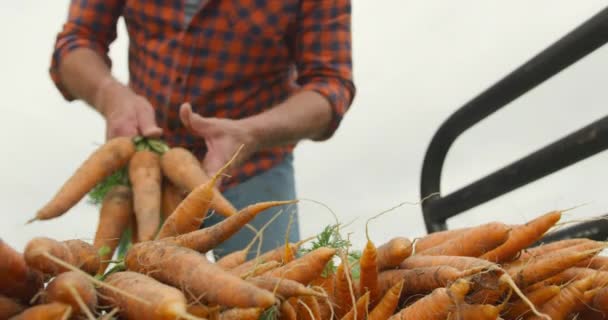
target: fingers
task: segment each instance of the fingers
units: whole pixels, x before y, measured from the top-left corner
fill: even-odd
[[[126,114],[126,115],[119,117],[112,117],[107,119],[106,134],[106,141],[116,137],[133,137],[138,135],[137,124],[137,120],[135,115]]]
[[[142,136],[149,137],[160,137],[162,134],[162,129],[157,126],[155,118],[155,112],[153,108],[145,99],[141,99],[136,105],[136,114],[139,132],[140,132]]]
[[[192,132],[193,131],[191,123],[190,117],[192,113],[191,105],[188,103],[183,103],[180,107],[179,113],[180,119],[184,125],[188,130]]]
[[[190,104],[189,103],[185,103],[181,105],[179,112],[181,121],[184,125],[190,132],[199,136],[200,137],[206,138],[209,132],[209,120],[199,115],[194,113]]]

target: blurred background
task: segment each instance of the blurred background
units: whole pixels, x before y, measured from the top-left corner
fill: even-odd
[[[606,6],[606,1],[539,0],[535,1],[353,0],[353,32],[355,81],[358,89],[357,97],[334,138],[324,143],[303,142],[295,151],[298,197],[322,202],[331,208],[348,227],[354,247],[362,248],[365,239],[364,226],[367,218],[404,201],[418,202],[422,159],[432,136],[442,122],[460,106]],[[1,0],[0,9],[2,49],[0,53],[0,90],[2,94],[0,132],[2,137],[0,237],[19,250],[34,236],[47,236],[62,240],[71,238],[92,239],[97,223],[98,209],[83,201],[61,218],[24,225],[104,138],[104,122],[98,114],[81,102],[67,103],[54,88],[47,72],[55,37],[66,17],[69,1]],[[442,192],[449,193],[545,145],[606,115],[608,108],[608,48],[601,48],[493,115],[461,136],[449,151],[444,169]],[[449,220],[447,225],[452,228],[495,220],[511,223],[522,222],[547,211],[587,204],[565,214],[566,221],[608,213],[606,190],[608,153],[604,152]],[[370,223],[371,240],[379,243],[398,235],[412,238],[426,234],[419,205],[405,205]],[[300,205],[302,236],[316,233],[335,220],[325,207],[304,200]],[[110,47],[114,74],[120,79],[127,80],[127,39],[124,26],[120,19],[118,40]]]

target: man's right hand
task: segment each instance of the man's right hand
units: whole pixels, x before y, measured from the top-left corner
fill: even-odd
[[[121,84],[114,80],[110,80],[106,83],[101,85],[96,94],[95,101],[95,106],[104,117],[106,121],[106,139],[108,140],[115,137],[122,136],[132,137],[137,136],[154,137],[158,137],[162,134],[162,130],[156,123],[154,110],[150,103],[143,97],[136,94],[129,88]]]

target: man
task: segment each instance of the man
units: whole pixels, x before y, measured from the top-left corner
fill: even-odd
[[[169,145],[186,147],[200,158],[204,169],[211,175],[226,162],[240,145],[245,145],[230,175],[220,186],[226,197],[238,209],[255,202],[296,199],[292,152],[297,142],[306,139],[322,142],[332,136],[353,100],[355,89],[352,79],[351,52],[351,9],[349,0],[171,0],[162,1],[90,0],[72,0],[67,20],[57,38],[50,70],[51,76],[59,90],[68,101],[82,99],[105,117],[107,138],[139,135],[163,138]],[[129,36],[129,85],[120,84],[111,74],[111,62],[107,55],[110,45],[116,37],[116,23],[123,16]],[[292,210],[276,219],[264,232],[262,250],[266,251],[284,242]],[[218,257],[242,248],[252,239],[253,233],[244,229],[215,251]],[[294,215],[289,239],[296,242],[299,238],[298,215]],[[271,217],[271,213],[266,212],[251,223],[258,229]],[[213,215],[204,224],[209,225],[220,221],[220,217]]]

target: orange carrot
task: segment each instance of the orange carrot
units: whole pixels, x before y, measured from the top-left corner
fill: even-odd
[[[66,182],[62,185],[60,189],[52,198],[49,202],[44,205],[28,223],[37,220],[43,220],[55,218],[60,216],[66,212],[79,202],[85,195],[104,179],[126,165],[135,152],[135,146],[131,139],[126,137],[118,137],[108,141],[96,150],[86,159]]]
[[[333,257],[336,252],[334,248],[320,247],[281,267],[271,270],[267,275],[296,281],[305,285],[307,285],[320,275],[327,264]]]
[[[471,229],[471,226],[466,228],[462,228],[440,231],[431,233],[424,236],[416,240],[414,245],[416,253],[424,251],[433,247],[437,246],[454,238]]]
[[[605,317],[608,316],[608,288],[604,287],[600,287],[598,292],[597,292],[593,298],[591,307],[597,311],[603,313]]]
[[[39,272],[29,266],[26,262],[23,255],[14,249],[1,239],[0,240],[0,272],[0,294],[10,298],[14,298],[23,303],[28,303],[33,296],[43,288],[44,282],[43,275]]]
[[[95,249],[89,244],[80,240],[76,240],[58,241],[50,238],[42,237],[35,237],[28,242],[24,251],[25,262],[31,267],[48,275],[54,276],[69,270],[63,267],[48,259],[49,254],[71,265],[81,269],[85,272],[92,275],[96,273],[99,268],[99,257]]]
[[[215,310],[216,309],[200,304],[192,304],[187,306],[187,313],[188,313],[195,316],[200,318],[204,318],[209,317],[213,310]]]
[[[520,255],[519,259],[529,259],[530,257],[541,256],[545,255],[549,253],[557,250],[562,249],[576,245],[589,242],[591,240],[583,238],[577,238],[573,239],[569,239],[561,240],[541,245],[523,250]]]
[[[526,287],[530,284],[546,279],[559,273],[575,265],[579,262],[596,254],[600,249],[595,249],[581,252],[577,251],[564,251],[563,253],[550,255],[533,259],[530,262],[520,265],[513,266],[506,269],[515,282],[520,287]]]
[[[211,180],[207,173],[203,169],[200,163],[192,153],[184,148],[174,147],[162,155],[161,160],[162,172],[178,187],[189,192]],[[233,206],[220,192],[215,186],[213,192],[213,199],[210,207],[220,214],[227,217],[238,212]]]
[[[390,240],[386,243],[382,245],[377,248],[377,266],[379,271],[381,271],[393,268],[397,268],[402,261],[411,255],[412,251],[412,244],[410,240],[406,238],[402,237],[395,237]]]
[[[22,312],[26,307],[17,301],[7,297],[0,295],[0,319],[7,319]]]
[[[254,268],[257,264],[270,261],[283,261],[285,253],[285,245],[280,245],[280,246],[272,250],[265,253],[254,259],[249,260],[242,264],[228,271],[233,274],[240,275],[246,273]],[[290,247],[294,254],[297,252],[303,242],[302,241],[290,244]]]
[[[462,277],[469,275],[470,272],[461,271],[453,267],[445,266],[426,267],[413,269],[400,269],[383,271],[379,275],[378,288],[379,286],[379,293],[383,295],[390,290],[390,288],[402,281],[405,281],[402,291],[402,296],[406,296],[418,294],[424,294],[432,292],[436,288],[444,287]]]
[[[274,277],[268,276],[259,276],[257,277],[248,278],[247,282],[251,283],[260,288],[274,293],[274,294],[284,298],[296,297],[311,296],[317,296],[322,297],[322,294],[298,282],[292,280],[286,279],[282,279]]]
[[[307,297],[303,297],[296,299],[289,299],[297,306],[296,311],[297,315],[297,319],[306,320],[313,320],[320,319],[320,310],[318,302],[315,298],[310,296],[305,296]]]
[[[255,277],[263,275],[274,269],[275,269],[282,265],[280,262],[274,261],[268,261],[270,262],[261,263],[256,266],[251,270],[241,275],[238,276],[243,279],[248,279],[252,277]]]
[[[378,303],[369,314],[368,320],[386,320],[394,313],[399,301],[405,280],[401,280],[390,288],[384,295],[382,299]]]
[[[212,226],[180,235],[176,237],[162,239],[165,241],[171,242],[197,251],[203,253],[209,251],[229,238],[234,234],[240,230],[260,213],[267,209],[278,206],[297,202],[297,200],[292,200],[288,201],[275,201],[263,202],[251,205],[243,209],[237,213]],[[178,216],[176,212],[172,217]]]
[[[587,260],[583,261],[576,265],[579,267],[588,268],[589,268],[597,270],[601,270],[608,271],[608,257],[606,256],[595,256]]]
[[[400,265],[401,268],[406,269],[410,269],[426,267],[441,266],[449,266],[462,271],[478,267],[491,267],[496,265],[486,260],[473,257],[449,256],[424,256],[414,255],[404,260]]]
[[[390,317],[389,320],[407,320],[414,319],[418,320],[437,319],[446,319],[458,304],[463,303],[464,297],[470,288],[469,282],[463,279],[459,279],[448,288],[437,288],[430,294],[425,296],[419,300]]]
[[[527,299],[536,306],[540,306],[555,296],[560,292],[560,287],[556,285],[543,287],[525,294]],[[504,316],[509,319],[517,319],[523,316],[525,313],[530,311],[530,306],[520,299],[516,299],[512,301],[503,313]]]
[[[334,278],[335,279],[333,299],[333,303],[335,306],[335,313],[337,318],[341,318],[351,309],[353,305],[356,301],[354,301],[355,297],[353,293],[354,289],[351,285],[352,281],[351,282],[350,274],[345,266],[344,260],[337,268],[336,274]]]
[[[199,229],[211,206],[214,195],[214,190],[216,183],[225,170],[229,167],[236,157],[236,154],[206,182],[194,188],[178,206],[167,220],[163,224],[156,238],[160,239],[185,234]]]
[[[178,287],[186,284],[194,296],[202,296],[208,303],[243,308],[257,307],[266,308],[276,303],[273,294],[257,287],[225,271],[221,268],[210,262],[201,254],[193,250],[162,242],[143,242],[134,245],[127,253],[124,261],[128,270],[150,275],[159,281]]]
[[[567,316],[582,303],[584,292],[590,288],[593,283],[593,279],[590,277],[572,283],[560,290],[560,293],[556,295],[542,305],[540,307],[539,312],[548,315],[553,320],[567,319]],[[542,319],[539,317],[532,317],[529,319]]]
[[[95,318],[90,311],[96,309],[98,303],[96,290],[93,284],[83,274],[72,271],[62,273],[51,280],[45,290],[45,296],[44,301],[48,303],[51,302],[58,302],[70,305],[74,314],[86,315],[90,318]]]
[[[344,320],[361,320],[368,319],[367,314],[368,316],[368,309],[370,296],[370,292],[367,292],[361,296],[357,301],[355,306],[346,314],[340,319]]]
[[[290,304],[289,300],[286,300],[281,303],[280,308],[279,320],[297,320],[297,313],[295,309],[291,303]]]
[[[55,303],[41,304],[30,307],[26,309],[22,312],[8,320],[31,320],[35,319],[54,320],[64,320],[69,319],[72,314],[72,310],[70,305],[59,303],[53,302]]]
[[[180,318],[189,319],[195,318],[187,313],[186,299],[182,292],[177,289],[159,282],[145,275],[133,272],[125,271],[110,274],[104,281],[107,284],[141,298],[142,301],[134,300],[117,293],[113,290],[109,290],[104,287],[98,289],[101,297],[103,297],[103,303],[109,306],[118,308],[120,316],[126,319],[148,319],[153,320],[176,319]]]
[[[108,191],[101,205],[99,220],[93,243],[93,247],[99,252],[101,248],[106,248],[104,253],[100,255],[100,265],[97,274],[103,274],[110,262],[109,261],[112,257],[118,245],[123,232],[127,229],[133,214],[132,199],[132,194],[130,189],[125,186],[115,186]]]
[[[163,179],[162,183],[161,192],[161,213],[164,222],[172,214],[179,205],[185,198],[186,194],[184,191],[177,187],[167,179]]]
[[[472,228],[450,240],[439,245],[418,253],[418,255],[431,255],[435,256],[440,255],[478,257],[502,244],[508,239],[510,230],[508,226],[502,223],[496,222],[492,222]]]
[[[525,224],[514,227],[511,231],[509,237],[506,242],[492,250],[483,254],[480,258],[489,260],[493,262],[502,262],[509,261],[515,257],[519,252],[539,240],[543,235],[548,230],[560,220],[561,216],[561,211],[553,211],[536,218]]]
[[[603,287],[608,285],[608,271],[603,271],[586,268],[576,267],[571,267],[561,272],[556,275],[530,286],[530,290],[535,290],[542,287],[550,285],[562,285],[569,282],[576,280],[580,280],[584,278],[593,276],[594,280],[593,287]]]
[[[242,264],[246,261],[248,252],[250,248],[248,246],[247,248],[233,252],[223,257],[216,261],[216,264],[224,269],[229,270],[227,269],[232,269]]]
[[[523,265],[531,261],[540,257],[547,258],[553,256],[558,256],[566,252],[572,252],[576,251],[580,252],[589,250],[598,249],[598,251],[606,246],[604,243],[597,241],[592,240],[588,240],[581,243],[576,244],[563,248],[554,250],[546,253],[540,256],[533,256],[529,255],[525,256],[521,256],[517,259],[505,265],[510,267],[514,267],[519,265]],[[591,255],[586,259],[577,263],[579,264],[590,259],[596,255]]]
[[[140,150],[135,153],[129,163],[129,179],[132,185],[134,209],[137,227],[137,242],[152,240],[156,234],[160,225],[161,205],[161,180],[160,157],[156,152],[145,150]]]
[[[361,255],[359,263],[360,269],[359,286],[359,290],[362,294],[369,291],[369,301],[370,305],[374,305],[380,293],[378,286],[378,277],[377,252],[376,248],[369,238],[368,239],[366,245]]]
[[[228,310],[227,310],[220,313],[219,318],[221,320],[258,320],[263,312],[264,310],[260,308],[233,308]]]
[[[500,311],[498,307],[493,305],[487,304],[476,304],[472,305],[467,303],[456,306],[455,310],[449,314],[447,320],[494,320],[498,318]]]

